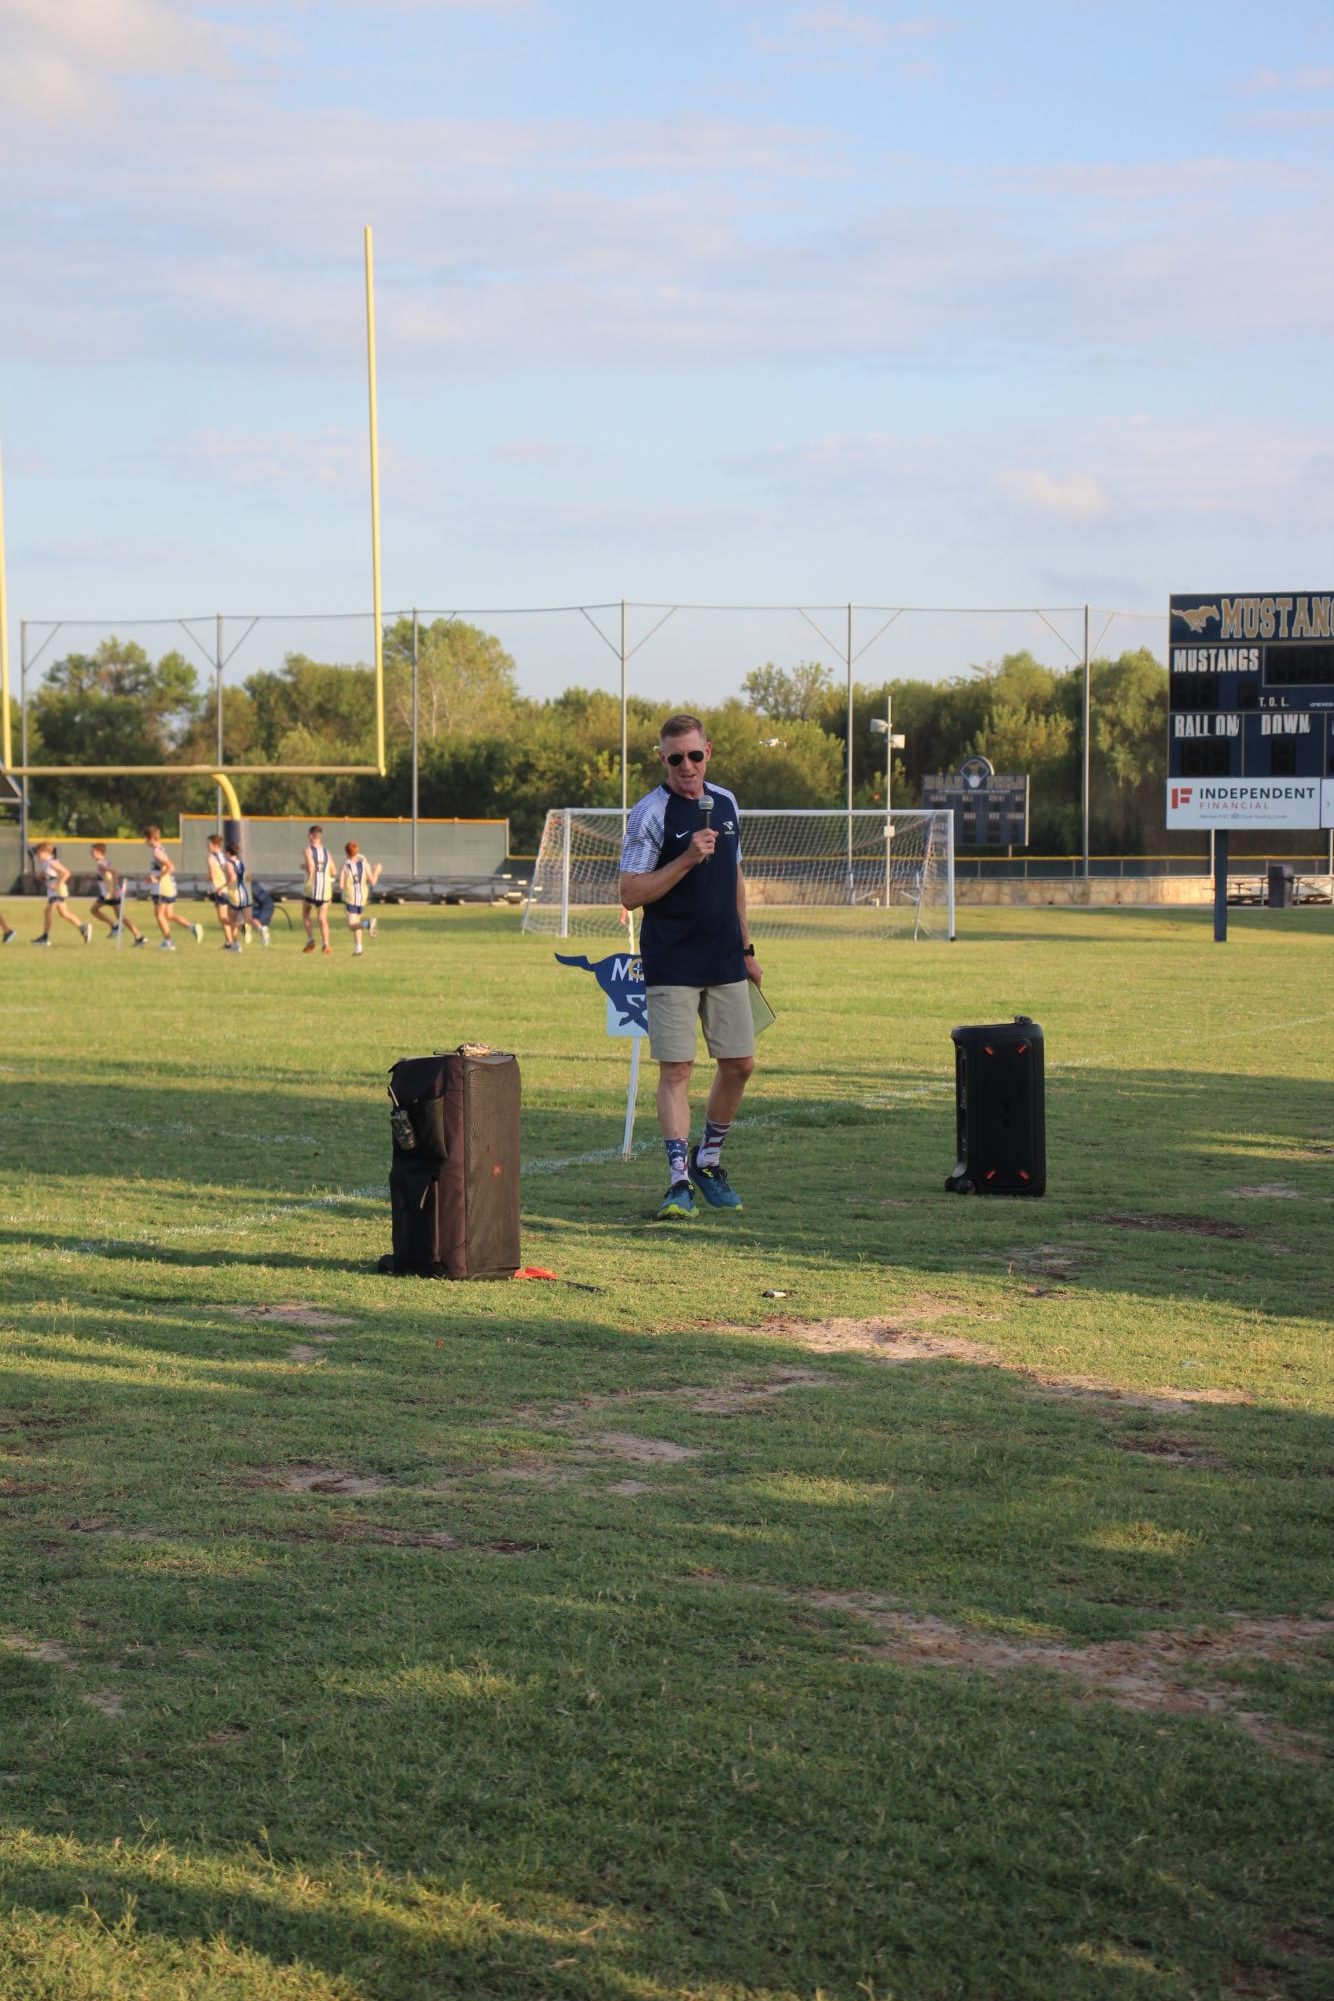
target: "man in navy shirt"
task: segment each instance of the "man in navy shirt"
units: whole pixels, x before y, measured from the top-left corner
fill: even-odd
[[[652,1057],[660,1065],[656,1107],[672,1179],[657,1215],[685,1219],[695,1215],[694,1189],[713,1208],[739,1210],[742,1204],[720,1163],[720,1151],[754,1067],[754,1029],[748,986],[762,977],[748,934],[737,803],[730,791],[705,783],[712,748],[697,717],[676,713],[663,723],[658,740],[664,783],[636,803],[628,817],[621,862],[620,901],[627,910],[643,909],[641,941]],[[702,1024],[708,1052],[716,1061],[702,1142],[691,1148],[689,1090],[695,1057],[697,1024]],[[713,811],[700,811],[707,795]]]

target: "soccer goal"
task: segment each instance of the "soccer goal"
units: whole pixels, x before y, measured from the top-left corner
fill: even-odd
[[[741,814],[741,839],[750,929],[755,937],[833,935],[951,939],[955,936],[953,820],[947,812],[893,811],[887,822],[884,809],[758,809]],[[523,920],[523,930],[546,936],[618,936],[624,932],[618,889],[623,820],[618,808],[562,808],[548,811]]]

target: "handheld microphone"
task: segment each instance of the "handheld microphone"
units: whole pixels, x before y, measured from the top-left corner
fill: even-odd
[[[703,818],[703,823],[705,831],[709,830],[711,817],[715,802],[712,794],[705,789],[698,803],[698,808]],[[704,858],[706,862],[711,861],[711,855]]]

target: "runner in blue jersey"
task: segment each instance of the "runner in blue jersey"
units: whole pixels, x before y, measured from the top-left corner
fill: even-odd
[[[754,1066],[754,1030],[748,987],[763,977],[749,940],[737,801],[725,788],[705,783],[712,748],[698,717],[675,713],[660,729],[658,751],[664,783],[636,803],[628,817],[621,859],[620,901],[627,910],[643,909],[641,940],[652,1058],[660,1065],[656,1107],[672,1180],[657,1213],[662,1218],[689,1218],[695,1214],[694,1190],[713,1208],[737,1210],[743,1205],[720,1162],[721,1149]],[[707,1103],[703,1139],[691,1148],[689,1095],[699,1025],[716,1068]],[[706,794],[713,811],[700,811]]]

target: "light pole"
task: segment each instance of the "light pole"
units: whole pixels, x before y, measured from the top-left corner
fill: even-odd
[[[887,690],[885,718],[873,717],[870,722],[871,735],[885,735],[887,742],[885,846],[886,850],[885,887],[885,909],[890,906],[892,882],[892,852],[893,832],[891,803],[892,783],[892,767],[894,751],[906,747],[906,735],[894,733],[892,725],[892,691]]]

